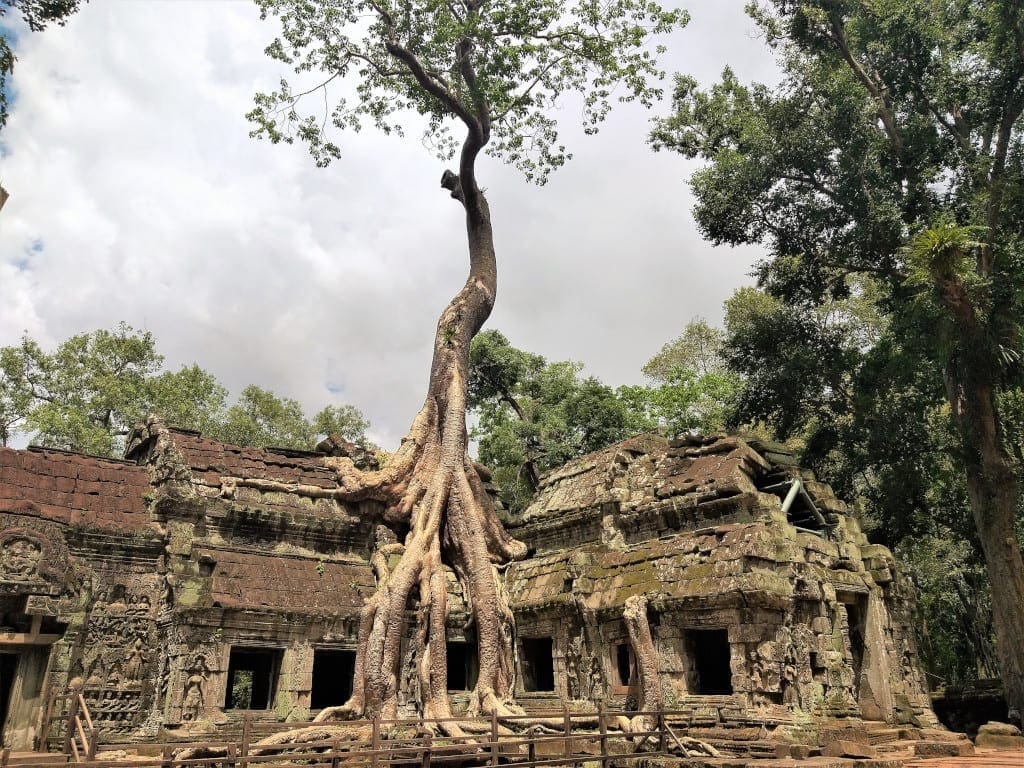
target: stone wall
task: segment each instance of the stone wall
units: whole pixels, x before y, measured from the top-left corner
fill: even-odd
[[[37,740],[50,697],[81,690],[106,740],[154,739],[164,729],[210,730],[247,714],[274,720],[304,720],[317,702],[341,703],[350,680],[360,609],[375,587],[368,560],[384,513],[379,503],[341,503],[333,471],[322,454],[228,446],[151,420],[133,435],[125,462],[50,451],[0,451],[0,650],[18,655],[13,687],[0,691],[16,702],[2,725],[4,744],[24,749]],[[777,446],[726,436],[669,442],[655,435],[642,435],[571,463],[545,477],[538,497],[512,531],[536,553],[507,569],[505,578],[517,624],[518,698],[532,710],[630,705],[636,698],[638,681],[621,614],[628,597],[646,595],[666,702],[701,723],[790,723],[837,716],[926,724],[933,722],[910,631],[912,595],[889,551],[869,543],[842,502]],[[470,685],[475,647],[460,584],[449,572],[449,650],[464,688]],[[403,714],[415,714],[415,660],[407,654],[401,671]],[[453,707],[465,706],[468,694],[453,690]]]

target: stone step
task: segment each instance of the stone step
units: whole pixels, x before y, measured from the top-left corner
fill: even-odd
[[[869,728],[868,731],[868,743],[875,746],[895,742],[901,739],[905,729],[893,728]]]
[[[11,768],[50,768],[53,766],[65,766],[68,762],[68,756],[62,753],[36,752],[12,752],[8,758],[7,765]]]

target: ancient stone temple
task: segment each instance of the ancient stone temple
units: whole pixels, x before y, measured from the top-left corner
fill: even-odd
[[[61,715],[61,695],[80,689],[106,739],[152,739],[163,728],[214,729],[246,713],[268,719],[305,720],[312,711],[344,702],[350,692],[360,607],[375,588],[369,559],[374,547],[405,535],[384,525],[379,503],[340,503],[334,474],[319,453],[235,447],[151,420],[132,436],[124,461],[40,449],[0,450],[0,718],[4,746],[31,749]],[[544,478],[541,493],[512,531],[533,553],[504,572],[517,625],[518,699],[529,709],[627,705],[636,698],[637,670],[621,614],[629,597],[645,594],[666,706],[688,712],[693,728],[749,723],[804,725],[842,716],[921,725],[935,722],[918,667],[910,624],[911,595],[886,548],[869,544],[843,503],[777,446],[726,436],[675,441],[645,434],[575,461]],[[476,650],[456,581],[451,575],[448,656],[449,685],[456,709],[474,683]],[[410,670],[401,683],[408,713],[414,713],[415,676]]]

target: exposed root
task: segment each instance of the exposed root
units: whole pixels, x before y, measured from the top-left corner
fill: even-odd
[[[626,599],[623,614],[623,618],[636,663],[639,680],[639,694],[638,711],[643,712],[663,710],[663,697],[660,679],[658,654],[654,645],[647,616],[648,598],[644,595],[635,595]],[[656,724],[650,715],[639,715],[630,722],[629,730],[635,732],[652,731]]]
[[[715,747],[703,741],[690,737],[678,737],[670,730],[669,730],[673,743],[669,745],[669,751],[676,752],[684,757],[696,757],[703,756],[718,757],[722,754]]]
[[[251,754],[265,754],[275,751],[270,749],[261,749],[269,747],[279,747],[283,745],[299,745],[312,742],[321,742],[331,740],[337,740],[347,742],[355,742],[366,741],[370,739],[369,727],[359,727],[332,725],[313,725],[270,735],[252,745]]]

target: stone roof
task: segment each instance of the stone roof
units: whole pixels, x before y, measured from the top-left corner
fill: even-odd
[[[375,588],[372,573],[366,564],[316,560],[309,557],[280,554],[270,557],[263,553],[212,549],[203,547],[202,555],[213,560],[212,600],[223,608],[276,610],[281,612],[335,614],[339,612],[356,612],[362,605],[364,596],[369,596]]]
[[[597,544],[535,558],[510,566],[508,578],[511,601],[514,610],[542,610],[559,604],[578,602],[585,610],[618,612],[629,596],[644,594],[661,601],[680,602],[694,607],[705,605],[717,607],[760,594],[760,605],[794,599],[794,573],[817,569],[838,559],[839,545],[808,534],[794,535],[791,540],[781,536],[768,522],[746,524],[732,524],[643,542],[618,551]],[[853,573],[851,588],[860,591],[867,589],[862,574]]]
[[[170,437],[191,468],[193,479],[211,485],[219,484],[222,476],[266,480],[328,488],[337,487],[333,470],[324,465],[322,454],[286,449],[242,447],[207,438],[192,430],[169,428]]]
[[[150,488],[148,470],[133,463],[55,450],[32,447],[28,450],[0,449],[0,511],[34,515],[75,526],[123,532],[131,532],[149,527],[150,519],[146,496]]]
[[[754,478],[769,471],[771,465],[741,437],[718,435],[680,439],[671,442],[653,432],[627,439],[602,450],[576,459],[544,476],[538,494],[524,513],[524,521],[536,520],[612,503],[622,510],[634,509],[670,497],[687,497],[698,503],[755,491]]]
[[[806,585],[829,583],[853,592],[865,592],[872,584],[891,581],[891,556],[882,548],[873,548],[827,484],[816,482],[810,472],[800,469],[791,451],[782,445],[734,435],[691,436],[672,441],[648,433],[577,459],[544,477],[538,495],[513,534],[536,548],[540,554],[508,568],[510,600],[515,610],[545,610],[566,602],[590,611],[618,611],[630,595],[645,594],[665,603],[679,602],[692,606],[719,606],[758,594],[762,605],[782,604],[799,596]],[[782,498],[795,484],[823,523],[817,531],[800,528],[783,511]]]

